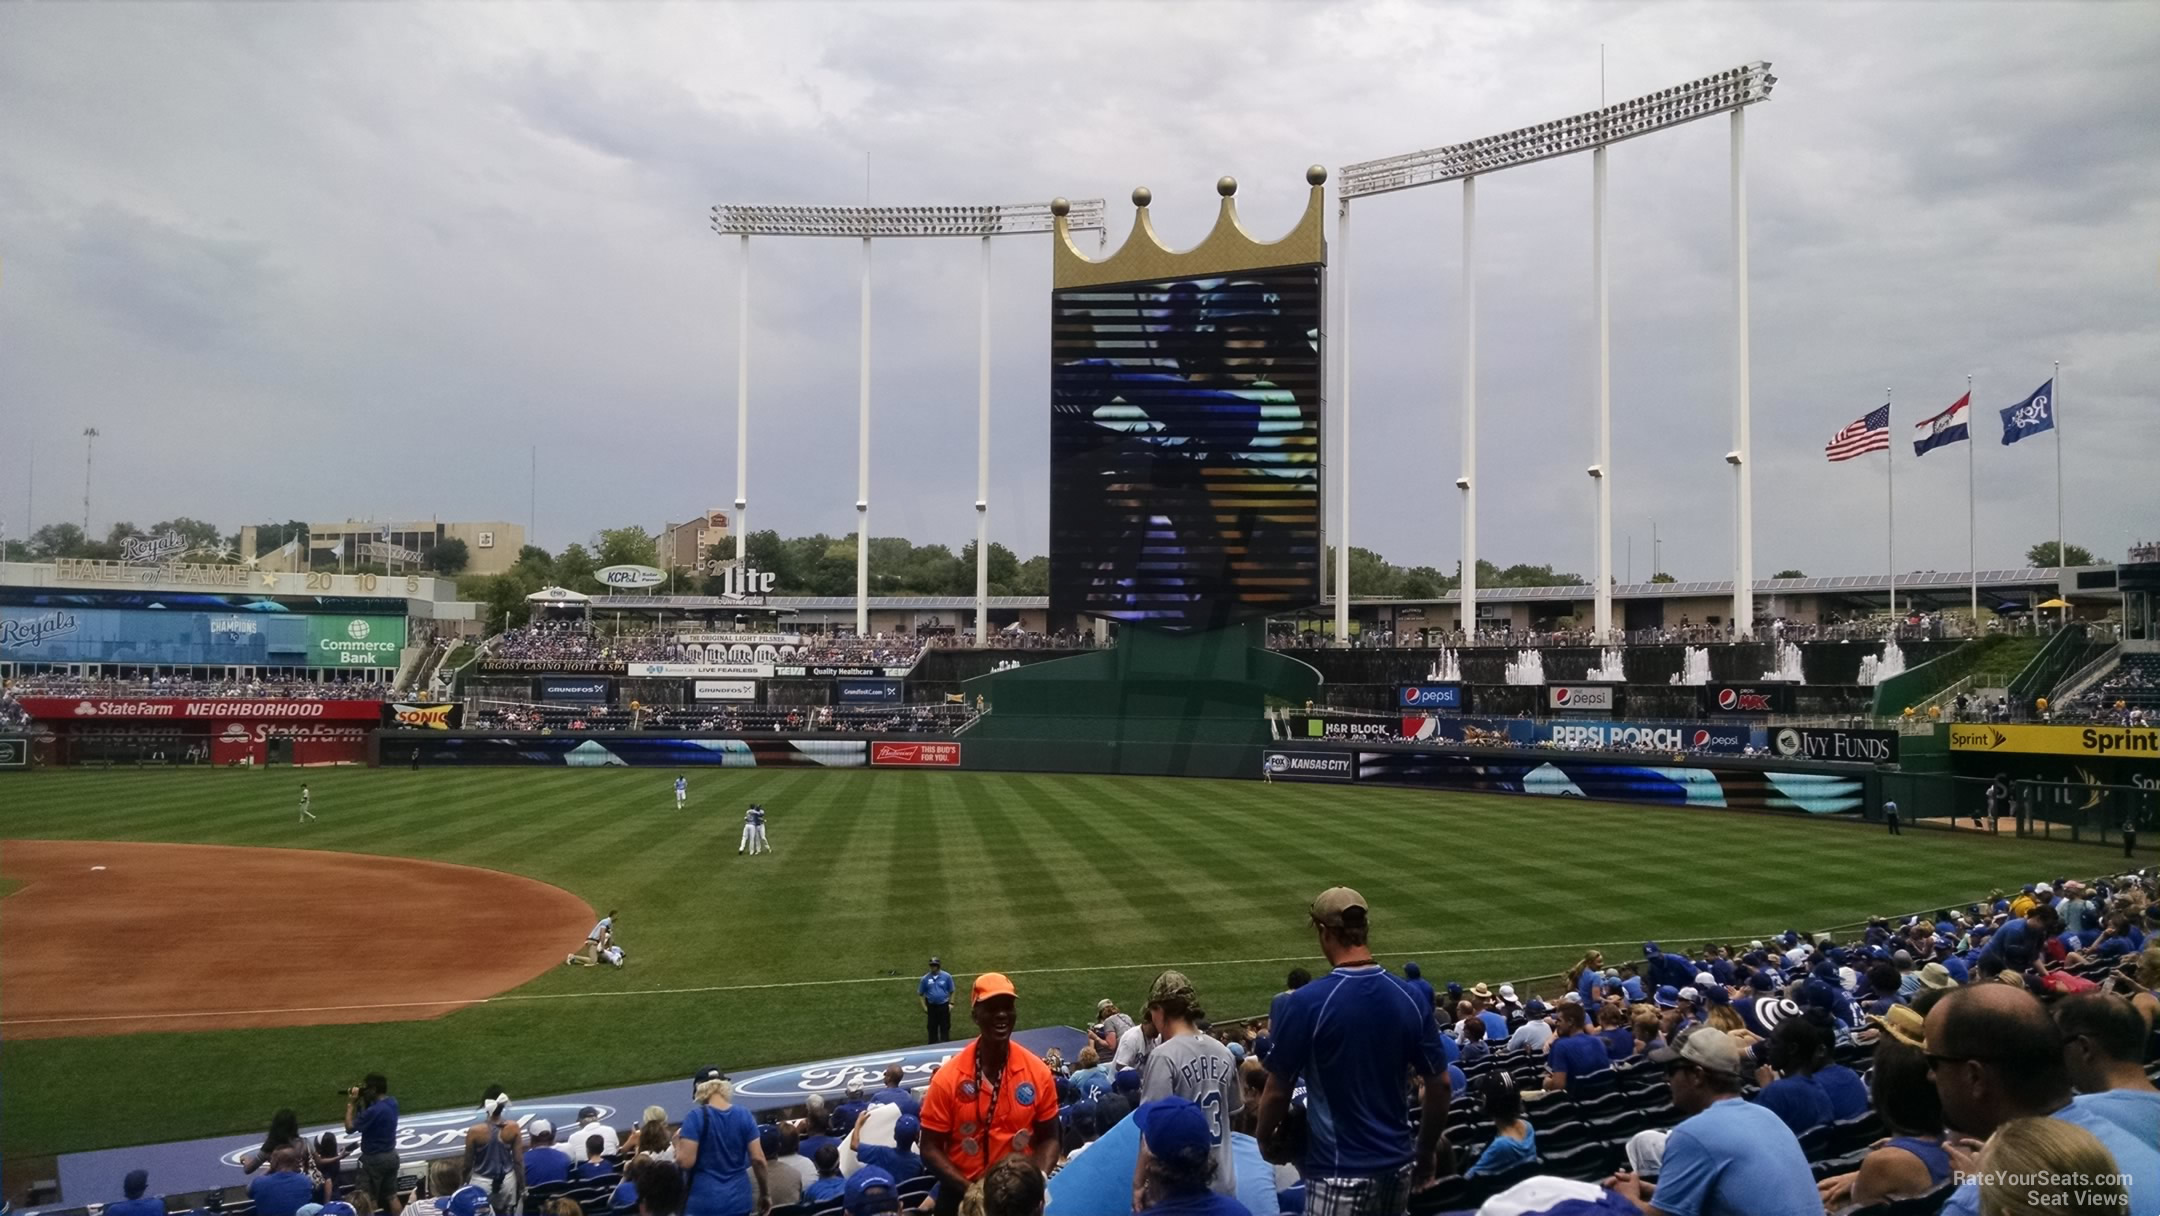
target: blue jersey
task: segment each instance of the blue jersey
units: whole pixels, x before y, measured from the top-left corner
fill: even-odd
[[[686,793],[687,787],[687,783],[685,778],[678,778],[675,782],[675,789],[678,794]]]
[[[692,1108],[683,1118],[678,1136],[698,1143],[697,1163],[687,1174],[688,1191],[683,1210],[687,1216],[740,1216],[751,1211],[753,1200],[749,1150],[759,1139],[754,1117],[743,1107],[718,1108],[701,1104]]]
[[[1337,968],[1282,999],[1280,1020],[1273,1028],[1273,1046],[1265,1065],[1285,1085],[1303,1078],[1307,1087],[1308,1143],[1304,1165],[1307,1176],[1359,1176],[1393,1172],[1414,1160],[1415,1142],[1409,1126],[1406,1074],[1429,1076],[1446,1067],[1433,1010],[1401,981],[1375,964]]]
[[[939,970],[924,975],[918,983],[918,994],[931,1005],[949,1004],[952,998],[954,987],[954,981],[950,972]]]

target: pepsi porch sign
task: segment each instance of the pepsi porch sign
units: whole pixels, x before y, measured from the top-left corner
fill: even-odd
[[[1547,707],[1556,710],[1610,712],[1615,708],[1617,700],[1615,687],[1609,685],[1551,685],[1547,687]]]
[[[1462,687],[1458,684],[1427,684],[1400,686],[1399,693],[1399,706],[1405,709],[1433,709],[1459,711],[1462,707]]]

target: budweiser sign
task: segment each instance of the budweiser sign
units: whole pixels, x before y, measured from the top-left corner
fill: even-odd
[[[19,702],[33,719],[206,719],[251,721],[288,720],[381,721],[381,702],[369,700],[236,699],[196,700],[177,698],[84,699],[27,697]]]
[[[956,742],[918,742],[872,741],[870,758],[873,765],[919,767],[958,767],[961,762],[961,745]]]

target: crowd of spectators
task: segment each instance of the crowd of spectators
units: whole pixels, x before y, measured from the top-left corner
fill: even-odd
[[[492,664],[546,671],[553,664],[568,662],[646,662],[667,661],[681,652],[671,638],[659,633],[598,633],[582,622],[538,622],[504,631],[489,641],[486,659]]]
[[[30,719],[27,713],[16,700],[13,688],[0,688],[0,731],[20,730],[27,726]]]
[[[948,703],[889,706],[724,706],[697,705],[657,707],[543,705],[477,701],[467,723],[470,729],[522,731],[686,731],[717,734],[872,733],[952,734],[980,712],[970,704]]]
[[[1111,997],[1097,1002],[1078,1056],[1034,1055],[1012,1038],[1019,994],[1004,974],[977,975],[968,1008],[978,1035],[914,1090],[896,1064],[874,1091],[862,1077],[789,1117],[759,1122],[717,1067],[699,1072],[680,1118],[650,1106],[631,1127],[604,1126],[590,1107],[569,1130],[525,1118],[491,1086],[457,1157],[435,1161],[410,1194],[379,1157],[394,1140],[397,1106],[377,1076],[345,1119],[350,1139],[303,1140],[289,1110],[276,1116],[261,1151],[246,1158],[254,1216],[364,1216],[411,1207],[417,1216],[747,1215],[772,1211],[858,1216],[905,1211],[1037,1216],[1043,1210],[1152,1216],[1395,1216],[1406,1211],[1542,1213],[1791,1216],[1885,1213],[2152,1215],[2160,1212],[2160,1088],[2152,1080],[2160,962],[2160,886],[2149,871],[2086,883],[2062,877],[1931,913],[1877,918],[1846,934],[1786,932],[1688,951],[1650,942],[1621,960],[1591,949],[1563,977],[1539,986],[1429,981],[1414,960],[1387,968],[1376,959],[1376,918],[1358,891],[1332,887],[1307,908],[1325,974],[1293,970],[1264,1018],[1211,1024],[1192,981],[1176,970],[1158,974],[1132,1017]],[[118,1216],[162,1216],[140,1170],[128,1178]]]
[[[1093,632],[1086,630],[1063,630],[1047,632],[1008,628],[991,632],[988,647],[1003,649],[1091,649],[1097,646]],[[926,639],[930,647],[952,649],[975,649],[973,630],[964,630],[960,632],[934,635]]]
[[[6,691],[9,697],[184,698],[254,700],[281,699],[318,700],[385,700],[391,692],[389,684],[307,676],[277,677],[263,676],[247,679],[208,679],[175,675],[150,675],[128,678],[89,678],[60,674],[28,674],[11,680]]]

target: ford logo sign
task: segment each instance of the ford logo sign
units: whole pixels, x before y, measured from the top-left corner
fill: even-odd
[[[462,1152],[466,1130],[485,1119],[476,1107],[403,1115],[400,1119],[395,1151],[406,1159],[447,1157]],[[560,1129],[578,1125],[578,1112],[585,1104],[537,1104],[513,1103],[507,1116],[528,1124],[535,1118],[545,1118]],[[243,1169],[243,1159],[261,1151],[261,1138],[251,1138],[219,1157],[220,1164]],[[303,1129],[303,1137],[312,1143],[326,1132],[339,1134],[342,1143],[351,1138],[340,1123]],[[613,1107],[592,1103],[603,1122],[616,1113]]]
[[[954,1053],[941,1048],[920,1048],[912,1050],[861,1055],[764,1072],[737,1079],[733,1092],[741,1098],[798,1099],[809,1095],[844,1092],[849,1084],[859,1082],[867,1086],[880,1085],[884,1069],[897,1064],[909,1080],[925,1081],[933,1070],[949,1060]]]

